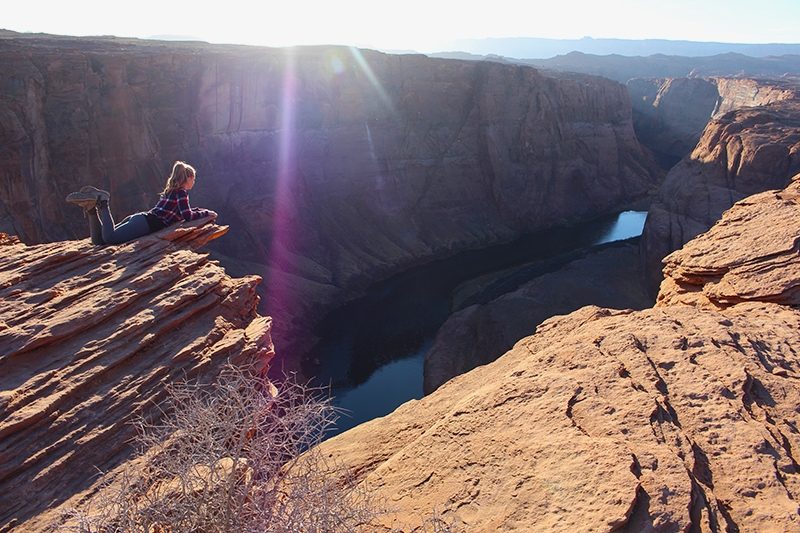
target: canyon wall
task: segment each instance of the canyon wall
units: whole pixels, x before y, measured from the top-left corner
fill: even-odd
[[[441,329],[431,349],[426,353],[424,391],[429,393],[454,376],[496,359],[521,338],[533,334],[544,319],[591,304],[607,307],[640,309],[651,305],[661,279],[662,258],[711,226],[736,201],[753,193],[786,185],[791,175],[800,169],[795,129],[800,120],[795,104],[776,105],[777,114],[757,113],[749,118],[745,111],[730,114],[735,123],[720,134],[719,126],[698,145],[699,138],[711,116],[721,116],[740,107],[757,107],[796,99],[800,94],[796,84],[774,80],[699,78],[656,79],[630,79],[627,85],[632,97],[634,122],[639,140],[661,156],[663,162],[679,160],[696,146],[699,151],[691,155],[700,161],[682,161],[670,172],[656,203],[652,204],[639,258],[634,254],[624,255],[612,250],[572,264],[562,272],[547,275],[484,305],[473,305],[454,314]],[[645,286],[635,282],[637,265],[645,280]]]
[[[663,165],[670,168],[694,149],[706,125],[710,120],[740,107],[754,107],[800,97],[800,84],[795,80],[709,77],[710,78],[685,77],[681,78],[635,78],[628,80],[626,84],[631,97],[635,130],[640,141],[658,155]]]
[[[211,381],[228,361],[265,372],[273,353],[270,335],[271,319],[257,315],[256,276],[232,280],[216,262],[194,251],[228,230],[204,220],[172,227],[125,245],[99,249],[86,239],[27,246],[14,237],[0,233],[0,531],[48,531],[59,513],[47,509],[79,505],[82,493],[97,488],[98,470],[109,471],[131,456],[137,416],[156,421],[170,385],[184,380]]]
[[[800,446],[800,358],[795,347],[800,343],[800,182],[785,189],[762,193],[735,204],[711,230],[668,258],[667,276],[656,307],[639,311],[606,309],[593,306],[550,319],[498,360],[452,379],[421,400],[408,402],[389,415],[369,422],[324,442],[321,451],[350,463],[368,488],[390,501],[395,512],[386,517],[386,526],[405,531],[421,531],[420,519],[435,510],[445,523],[453,523],[471,532],[538,531],[623,531],[627,532],[694,531],[787,532],[799,529],[800,476],[796,454]]]
[[[263,305],[267,313],[280,317],[274,335],[284,354],[292,351],[300,327],[362,291],[368,284],[415,264],[458,251],[511,240],[522,233],[591,218],[645,195],[660,178],[659,172],[634,135],[627,92],[619,83],[583,75],[543,73],[528,67],[396,55],[334,47],[275,49],[116,39],[83,39],[5,34],[0,39],[0,121],[2,136],[0,147],[0,230],[18,235],[26,244],[86,236],[87,229],[78,209],[62,201],[69,192],[89,183],[111,191],[111,209],[119,216],[152,207],[174,159],[186,160],[199,171],[191,203],[216,210],[232,230],[211,247],[232,274],[256,273],[265,277]]]
[[[438,331],[431,347],[424,355],[423,393],[429,394],[451,378],[493,361],[511,349],[519,340],[534,334],[541,323],[552,316],[566,314],[588,305],[593,305],[618,309],[644,309],[652,306],[654,299],[648,296],[642,283],[638,283],[639,277],[637,244],[632,242],[618,242],[567,255],[571,260],[558,270],[535,276],[525,276],[527,270],[536,270],[539,265],[528,265],[502,273],[504,277],[522,275],[528,279],[520,287],[485,303],[468,305],[455,310]],[[504,280],[499,276],[490,283],[501,285]]]
[[[658,201],[651,205],[640,244],[644,276],[651,291],[658,287],[662,279],[662,259],[685,243],[709,229],[729,207],[739,200],[757,192],[784,187],[793,175],[800,171],[800,100],[785,100],[761,107],[747,108],[731,111],[710,122],[693,152],[671,169],[659,193]]]

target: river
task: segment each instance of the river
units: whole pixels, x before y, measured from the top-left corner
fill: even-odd
[[[631,238],[641,234],[647,212],[627,211],[568,228],[557,228],[525,236],[513,242],[480,250],[462,252],[452,257],[415,268],[373,286],[365,296],[330,313],[315,330],[321,340],[309,358],[317,364],[305,371],[310,375],[316,375],[316,384],[330,385],[334,405],[344,411],[332,435],[369,420],[388,414],[406,401],[422,397],[424,355],[431,346],[436,333],[452,312],[453,291],[464,282],[491,273],[522,265],[546,261],[568,253],[605,243]],[[560,268],[555,262],[551,269]]]

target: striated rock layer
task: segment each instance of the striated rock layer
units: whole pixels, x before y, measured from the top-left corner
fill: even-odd
[[[800,305],[800,211],[796,207],[800,202],[800,183],[796,183],[785,190],[764,192],[741,201],[726,213],[722,221],[680,249],[665,258],[664,279],[655,306],[690,305],[700,308],[722,309],[744,302],[771,302],[794,307]],[[799,174],[794,182],[800,182]]]
[[[750,195],[767,190],[785,187],[793,175],[800,171],[800,100],[787,100],[760,107],[734,110],[710,122],[693,152],[671,169],[660,191],[658,201],[651,205],[641,240],[642,264],[648,285],[654,293],[661,281],[662,259],[698,235],[706,231],[736,202]]]
[[[270,315],[283,317],[276,325],[282,354],[302,338],[294,329],[360,293],[367,285],[413,265],[462,250],[511,240],[522,233],[591,218],[643,197],[663,177],[634,135],[628,93],[620,83],[585,75],[541,72],[529,67],[428,58],[420,55],[392,55],[340,47],[276,49],[104,38],[84,39],[0,34],[0,152],[0,199],[6,207],[0,215],[0,229],[31,243],[85,236],[85,224],[62,198],[88,181],[111,192],[112,209],[121,216],[153,206],[172,162],[181,158],[198,167],[198,179],[191,195],[193,204],[214,209],[232,230],[224,242],[211,245],[232,274],[257,273],[264,277],[264,302]]]
[[[0,234],[0,530],[45,530],[48,524],[29,519],[89,488],[97,477],[97,469],[110,470],[131,454],[129,439],[135,434],[134,417],[157,415],[156,406],[164,397],[166,385],[179,379],[210,380],[227,361],[265,368],[273,354],[270,336],[271,318],[257,316],[256,276],[231,280],[220,266],[195,250],[228,230],[204,220],[166,229],[122,246],[96,247],[86,240],[27,246],[14,237]]]
[[[800,227],[795,219],[800,208],[800,183],[786,189],[758,195],[734,206],[710,232],[670,257],[666,281],[657,307],[641,311],[616,311],[592,306],[549,320],[497,361],[455,378],[422,400],[408,402],[388,416],[365,424],[323,443],[324,451],[351,463],[369,486],[381,492],[398,511],[388,521],[406,531],[420,531],[419,518],[437,510],[446,520],[464,524],[472,532],[519,531],[609,532],[692,531],[786,532],[800,530],[798,454],[800,447],[800,358],[795,347],[800,343],[800,294],[794,289],[800,281]]]
[[[631,97],[634,125],[639,140],[661,157],[662,164],[671,167],[693,151],[709,121],[737,108],[762,106],[785,100],[799,99],[800,95],[800,82],[787,80],[713,77],[708,78],[686,77],[682,78],[636,78],[628,80],[626,85]]]

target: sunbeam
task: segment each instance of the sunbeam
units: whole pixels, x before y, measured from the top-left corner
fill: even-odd
[[[295,161],[296,137],[296,111],[297,95],[296,60],[293,48],[285,49],[285,66],[281,88],[280,125],[278,144],[278,161],[275,185],[271,241],[269,247],[269,263],[271,270],[267,283],[268,293],[268,307],[271,313],[287,310],[290,306],[291,290],[288,281],[291,271],[291,256],[290,247],[293,236],[294,211],[296,207],[291,192],[296,169]]]
[[[373,72],[370,66],[358,48],[353,47],[349,47],[349,50],[361,69],[365,74],[383,102],[389,109],[394,114],[394,109],[389,96],[378,79]]]

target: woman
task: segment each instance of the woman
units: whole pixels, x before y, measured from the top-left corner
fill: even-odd
[[[149,211],[130,215],[118,224],[115,224],[108,205],[109,193],[91,186],[84,187],[78,192],[73,192],[67,196],[66,201],[82,206],[89,214],[91,240],[93,244],[121,244],[143,236],[179,222],[199,219],[207,216],[216,217],[216,213],[210,210],[190,207],[188,193],[194,186],[196,173],[194,168],[181,161],[176,161],[158,203]]]

